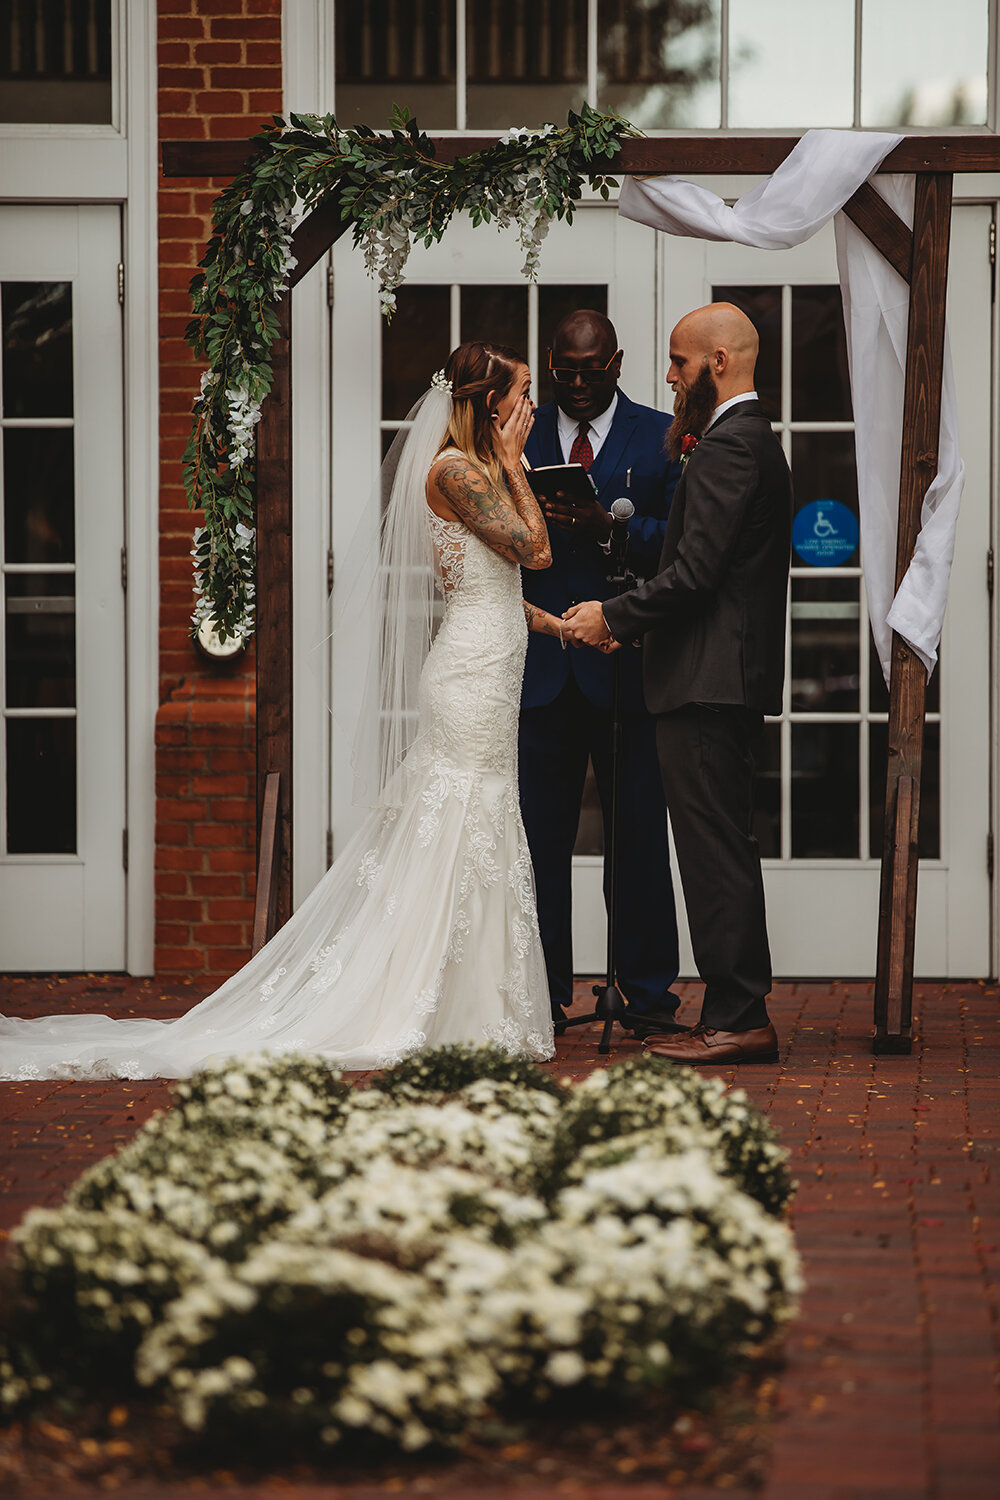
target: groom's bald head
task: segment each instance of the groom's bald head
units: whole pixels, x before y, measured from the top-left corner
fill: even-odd
[[[707,426],[716,407],[734,396],[753,391],[755,366],[759,343],[755,326],[740,309],[730,303],[717,302],[695,310],[679,321],[670,336],[670,364],[666,379],[675,392],[674,417],[669,440],[671,453],[677,457],[683,437],[689,433],[700,436]]]

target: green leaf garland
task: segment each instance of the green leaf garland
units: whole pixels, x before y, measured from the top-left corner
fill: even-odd
[[[254,608],[254,430],[272,381],[271,348],[278,331],[277,307],[296,264],[291,252],[293,220],[332,194],[349,222],[369,273],[378,283],[382,312],[390,317],[412,244],[437,242],[456,213],[468,213],[474,225],[515,226],[525,257],[523,274],[535,280],[541,243],[553,218],[571,220],[585,181],[606,199],[615,183],[601,168],[618,152],[622,138],[640,133],[617,114],[602,114],[585,105],[579,114],[571,112],[565,127],[514,128],[483,151],[448,164],[437,159],[433,143],[404,108],[395,107],[388,132],[378,133],[364,125],[344,130],[332,116],[290,114],[288,123],[279,117],[256,138],[257,152],[215,202],[212,235],[190,289],[194,316],[186,331],[187,341],[207,364],[184,457],[184,480],[190,506],[205,513],[194,539],[196,605],[192,625],[211,621],[222,638],[252,633]]]

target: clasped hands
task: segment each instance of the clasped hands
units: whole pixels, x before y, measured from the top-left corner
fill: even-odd
[[[563,615],[563,636],[576,646],[588,645],[609,654],[621,648],[621,643],[612,636],[606,623],[600,601],[592,600],[573,605]]]

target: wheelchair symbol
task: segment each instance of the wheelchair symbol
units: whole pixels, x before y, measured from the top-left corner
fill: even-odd
[[[826,517],[823,511],[818,509],[816,514],[816,518],[812,529],[814,535],[818,538],[827,538],[839,535],[837,529]]]

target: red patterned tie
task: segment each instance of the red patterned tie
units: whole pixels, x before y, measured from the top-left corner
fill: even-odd
[[[588,436],[589,424],[585,422],[581,422],[578,433],[572,445],[569,457],[569,464],[580,463],[588,472],[593,463],[594,456],[591,444]]]

